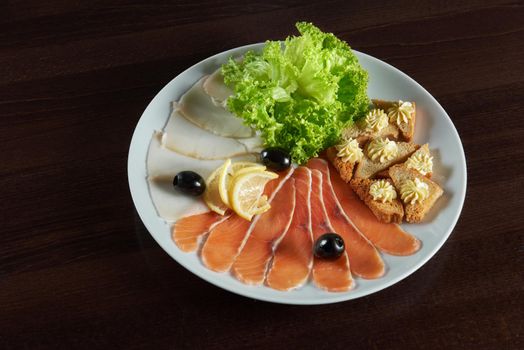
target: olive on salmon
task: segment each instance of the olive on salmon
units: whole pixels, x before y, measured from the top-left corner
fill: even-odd
[[[335,259],[339,257],[343,254],[345,247],[344,242],[341,236],[335,233],[325,233],[318,238],[314,244],[314,253],[316,257],[326,259]]]
[[[291,163],[291,158],[289,154],[284,150],[280,148],[276,147],[271,147],[263,150],[260,155],[262,163],[270,169],[276,171],[282,171],[290,167]]]

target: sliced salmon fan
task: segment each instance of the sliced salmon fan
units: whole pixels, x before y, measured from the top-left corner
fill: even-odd
[[[343,211],[336,197],[331,184],[328,163],[322,159],[314,158],[309,161],[307,167],[318,170],[322,173],[324,181],[322,182],[323,200],[327,215],[332,228],[343,238],[348,256],[351,270],[353,274],[366,279],[375,279],[381,277],[385,271],[385,265],[380,255],[372,243],[356,228]]]
[[[173,224],[172,239],[183,252],[195,252],[201,246],[200,253],[203,265],[216,272],[231,272],[233,276],[243,283],[251,285],[266,285],[276,290],[287,291],[299,288],[310,279],[318,288],[331,292],[341,292],[351,290],[356,285],[353,276],[369,279],[380,278],[385,272],[385,264],[377,249],[392,255],[411,255],[420,249],[420,241],[396,224],[385,224],[378,221],[370,211],[324,159],[314,158],[305,166],[300,166],[295,170],[291,169],[266,185],[264,191],[271,206],[270,210],[254,217],[250,222],[233,213],[223,216],[210,212],[184,217]],[[334,260],[315,258],[313,252],[313,242],[326,232],[337,232],[344,240],[346,249],[340,257]]]
[[[258,225],[259,220],[271,211],[255,216],[250,222],[233,213],[228,219],[223,221],[210,230],[208,236],[203,245],[201,253],[201,258],[204,265],[211,270],[218,272],[225,272],[229,270],[250,234]],[[290,170],[267,184],[264,190],[264,194],[268,196],[268,203],[273,203],[275,196],[286,181],[291,176],[293,169]]]
[[[248,238],[242,250],[234,262],[232,268],[232,272],[237,279],[244,283],[252,285],[261,285],[265,280],[267,268],[273,256],[273,248],[287,231],[290,225],[295,207],[295,179],[291,177],[282,187],[275,196],[271,209],[261,216]]]
[[[313,243],[311,229],[311,215],[310,208],[311,186],[311,171],[305,167],[300,167],[295,170],[294,176],[295,184],[295,207],[289,228],[275,248],[272,263],[267,275],[266,284],[271,288],[284,291],[295,289],[303,285],[307,280],[309,276],[312,264],[313,257],[312,250]]]
[[[346,250],[340,257],[334,260],[321,259],[314,257],[312,272],[312,279],[316,286],[322,289],[332,292],[342,292],[351,289],[354,285],[350,270],[349,259]],[[311,221],[313,240],[315,241],[323,234],[327,232],[334,232],[330,222],[324,205],[322,184],[324,180],[322,174],[319,170],[312,170],[311,217]]]

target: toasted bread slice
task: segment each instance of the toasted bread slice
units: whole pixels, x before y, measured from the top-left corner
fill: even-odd
[[[420,155],[424,155],[431,156],[431,154],[429,148],[429,144],[425,143],[427,144],[422,145],[418,150],[411,155],[405,163],[408,168],[409,168],[408,163],[409,159]],[[427,178],[431,178],[432,176],[432,172],[429,172],[424,175],[425,174],[420,174],[426,176]],[[413,170],[417,170],[417,171],[419,170],[415,169]]]
[[[437,200],[443,193],[443,189],[436,183],[422,175],[417,171],[413,169],[408,169],[404,164],[392,166],[389,170],[389,173],[394,184],[398,192],[400,193],[400,188],[402,183],[407,180],[413,180],[417,178],[421,181],[425,182],[429,187],[429,196],[421,202],[413,204],[408,203],[404,203],[405,215],[406,221],[410,223],[416,223],[421,222]]]
[[[397,127],[400,131],[399,139],[404,141],[411,142],[413,138],[415,128],[416,116],[416,106],[415,102],[411,102],[414,108],[414,110],[408,123],[402,123]],[[387,101],[376,99],[372,99],[372,103],[376,108],[380,108],[387,112],[388,109],[394,105],[395,101]]]
[[[362,147],[366,143],[371,139],[380,137],[384,138],[386,137],[393,140],[397,140],[399,136],[399,130],[397,126],[393,124],[389,124],[388,126],[384,128],[379,131],[371,131],[366,129],[365,123],[366,122],[362,121],[358,123],[347,128],[342,131],[342,136],[346,138],[355,138],[359,143]]]
[[[404,164],[408,165],[408,163],[409,159],[418,155],[423,154],[430,156],[429,146],[427,143],[423,145],[415,152],[409,157],[408,158]],[[381,178],[381,179],[385,178],[389,178],[389,169],[385,169],[385,170],[379,172],[374,175],[375,178]],[[421,174],[427,177],[427,178],[431,178],[432,174],[432,172],[428,172],[429,173],[423,174]]]
[[[369,192],[370,187],[374,181],[370,179],[358,179],[356,178],[351,180],[350,185],[351,187],[359,197],[368,206],[379,221],[386,223],[401,223],[404,216],[404,209],[402,204],[399,199],[395,199],[390,202],[383,203],[380,201],[375,201]],[[387,181],[393,185],[392,180],[385,180]]]
[[[374,161],[367,156],[365,151],[361,162],[358,164],[354,173],[354,177],[359,178],[371,178],[382,171],[387,169],[391,166],[396,164],[405,162],[407,158],[417,150],[420,146],[416,144],[412,143],[404,142],[397,142],[398,152],[396,157],[388,161],[382,162],[378,161]]]
[[[390,178],[389,173],[389,169],[385,169],[375,174],[373,177],[379,179],[386,179]]]
[[[327,157],[339,173],[341,178],[347,183],[352,179],[355,163],[351,162],[345,162],[339,157],[337,157],[337,151],[335,147],[331,147],[327,149],[326,154]]]

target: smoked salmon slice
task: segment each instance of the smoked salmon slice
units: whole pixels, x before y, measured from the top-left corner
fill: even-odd
[[[184,217],[176,221],[172,230],[172,238],[176,245],[184,252],[192,252],[197,250],[200,238],[211,230],[214,226],[222,221],[226,220],[230,216],[222,216],[214,212],[208,212]]]
[[[278,240],[284,235],[289,228],[295,207],[295,179],[289,178],[276,195],[272,203],[271,209],[262,215],[256,224],[248,238],[242,250],[232,265],[232,271],[236,278],[244,283],[252,285],[258,285],[262,284],[265,278],[268,265],[273,255],[273,247]]]
[[[271,288],[284,291],[290,290],[301,286],[307,281],[313,261],[310,205],[311,185],[311,171],[305,167],[300,167],[295,170],[294,176],[295,182],[295,207],[290,227],[276,247],[273,258],[272,264],[267,275],[266,283]]]
[[[383,223],[378,220],[371,211],[360,199],[356,194],[337,174],[334,168],[330,166],[331,181],[335,194],[339,201],[341,206],[345,213],[355,225],[377,248],[386,253],[393,255],[405,256],[413,254],[419,250],[421,246],[420,242],[417,238],[403,230],[398,224],[392,223]]]
[[[342,255],[335,260],[320,259],[314,256],[312,271],[312,278],[315,285],[322,289],[332,292],[339,292],[346,291],[352,288],[354,284],[351,274],[348,257],[345,250]],[[323,202],[322,189],[322,173],[318,170],[312,170],[311,216],[311,220],[313,239],[315,241],[323,234],[329,232],[335,232],[332,228],[326,213]]]
[[[219,272],[224,272],[229,270],[239,252],[240,252],[245,241],[261,216],[261,215],[255,216],[251,222],[242,218],[236,214],[232,214],[228,219],[221,222],[214,227],[210,232],[203,246],[201,253],[202,260],[205,266],[214,271]],[[278,192],[282,185],[292,174],[292,169],[277,178],[268,183],[263,192],[269,197],[268,202],[272,203],[274,196]]]
[[[204,244],[202,249],[201,256],[204,265],[210,269],[217,272],[226,272],[230,267],[251,224],[251,222],[233,213],[231,217],[217,225],[210,232],[207,239]]]
[[[323,177],[322,187],[324,204],[329,221],[334,231],[342,237],[344,241],[350,264],[351,272],[355,275],[368,279],[373,279],[381,277],[385,271],[385,265],[380,255],[372,243],[365,238],[351,222],[342,209],[333,190],[330,179],[328,163],[324,159],[315,158],[308,161],[308,167],[312,169],[317,169],[322,173]]]

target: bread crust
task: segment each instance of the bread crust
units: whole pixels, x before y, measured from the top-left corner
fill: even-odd
[[[337,156],[337,151],[335,147],[331,147],[326,150],[326,155],[330,161],[337,170],[341,178],[347,183],[349,183],[353,176],[353,171],[355,166],[355,162],[344,162],[341,158]]]

